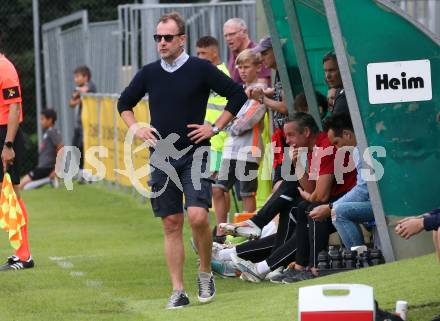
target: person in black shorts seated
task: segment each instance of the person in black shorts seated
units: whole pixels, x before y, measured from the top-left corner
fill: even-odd
[[[39,149],[38,165],[20,180],[20,189],[24,189],[30,182],[42,179],[54,175],[54,171],[57,153],[63,146],[61,136],[59,132],[54,126],[57,119],[57,115],[55,111],[51,109],[46,109],[41,112],[40,121],[41,126],[45,131],[41,145]]]

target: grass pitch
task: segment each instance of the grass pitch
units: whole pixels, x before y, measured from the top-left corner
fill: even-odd
[[[430,255],[372,268],[340,274],[292,285],[277,285],[269,283],[253,284],[243,282],[237,279],[216,279],[217,297],[213,303],[206,305],[199,304],[196,297],[196,258],[189,245],[189,227],[185,228],[186,263],[185,270],[186,289],[190,296],[191,307],[176,311],[165,311],[164,307],[171,290],[163,253],[161,221],[153,218],[150,207],[121,192],[110,191],[102,185],[75,186],[74,191],[67,191],[61,188],[56,190],[48,187],[23,193],[30,218],[30,237],[32,253],[36,262],[36,268],[28,271],[0,273],[0,321],[7,320],[23,321],[32,320],[56,321],[109,320],[216,320],[296,320],[298,287],[307,285],[325,283],[360,283],[374,286],[376,298],[384,309],[393,310],[397,299],[409,301],[409,321],[427,321],[440,314],[440,267],[434,255]],[[5,258],[11,253],[5,232],[0,232],[0,255]]]

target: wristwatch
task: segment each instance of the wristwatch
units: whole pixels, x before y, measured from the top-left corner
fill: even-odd
[[[328,204],[328,205],[331,211],[333,208],[333,203],[331,202],[329,203]]]
[[[14,148],[13,147],[13,142],[9,141],[8,141],[4,143],[4,146],[10,149]]]
[[[220,131],[220,127],[219,129],[214,123],[212,126],[212,132],[215,134],[213,135],[217,135]]]

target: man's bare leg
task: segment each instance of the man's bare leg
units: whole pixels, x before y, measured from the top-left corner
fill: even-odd
[[[226,194],[223,189],[217,187],[213,187],[212,189],[213,193],[213,202],[214,208],[216,215],[217,231],[217,235],[222,235],[221,231],[219,229],[219,224],[222,223],[226,223],[227,219],[227,214],[229,210],[228,200],[226,199],[225,194]]]
[[[211,265],[212,243],[212,237],[208,217],[208,212],[206,209],[199,207],[188,207],[188,215],[189,221],[192,231],[192,235],[199,254],[200,264],[199,271],[209,273],[211,272]]]
[[[433,231],[433,240],[436,251],[438,257],[439,263],[440,261],[440,232],[438,231]]]
[[[182,212],[177,214],[168,216],[162,218],[164,234],[164,240],[165,254],[169,272],[173,288],[173,290],[184,290],[183,277],[184,251],[183,240],[183,227],[184,217]]]
[[[252,213],[256,211],[256,198],[253,194],[253,196],[249,196],[243,197],[243,207],[245,212]]]

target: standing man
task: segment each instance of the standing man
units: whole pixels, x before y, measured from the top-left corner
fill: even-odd
[[[334,52],[329,52],[324,56],[323,60],[323,64],[325,79],[329,89],[335,88],[336,90],[333,101],[333,114],[344,113],[349,113],[348,105],[339,68],[336,55]]]
[[[21,198],[19,193],[20,175],[20,168],[22,160],[24,156],[24,141],[23,134],[19,125],[23,120],[21,90],[19,78],[16,70],[14,66],[4,55],[0,53],[0,145],[2,149],[1,155],[2,163],[0,167],[0,180],[3,181],[5,171],[9,172],[14,189],[26,223],[21,229],[22,237],[22,246],[16,250],[15,255],[9,257],[6,263],[0,266],[0,271],[28,269],[34,267],[34,262],[31,256],[29,248],[27,231],[28,223],[28,219],[24,202]]]
[[[211,206],[211,183],[208,179],[194,178],[191,170],[194,164],[198,165],[199,170],[206,170],[207,162],[206,156],[196,152],[197,147],[209,146],[209,139],[226,126],[238,112],[247,99],[243,89],[208,61],[189,56],[184,50],[185,38],[185,22],[178,13],[170,13],[162,16],[159,20],[154,37],[161,59],[142,68],[121,95],[118,104],[118,109],[125,123],[136,136],[152,145],[153,154],[165,152],[154,148],[158,136],[165,139],[170,135],[179,137],[174,145],[177,150],[190,150],[177,159],[170,155],[162,168],[171,167],[171,172],[177,173],[182,189],[171,178],[169,174],[158,169],[157,164],[150,164],[157,168],[151,173],[152,192],[163,191],[158,197],[150,199],[155,216],[162,219],[164,233],[165,255],[173,287],[173,291],[167,305],[168,309],[183,307],[189,304],[188,296],[184,290],[183,275],[184,253],[182,229],[184,220],[183,211],[183,193],[185,197],[185,204],[192,233],[199,255],[200,261],[198,277],[198,298],[200,302],[210,302],[215,294],[215,286],[210,266],[212,241],[208,218],[208,210]],[[204,124],[207,103],[211,89],[227,98],[228,102],[220,116],[213,125]],[[151,127],[140,127],[131,108],[148,92],[151,118]]]
[[[236,58],[243,50],[253,48],[257,45],[249,38],[248,30],[247,26],[244,20],[239,18],[232,18],[225,22],[223,27],[224,35],[225,40],[230,50],[229,55],[229,59],[227,65],[231,75],[231,78],[239,84],[243,85],[243,82],[239,75],[238,70],[235,65]],[[267,67],[263,67],[259,73],[258,77],[258,81],[265,84],[269,86],[271,82],[271,70]]]
[[[225,64],[220,60],[219,45],[216,38],[209,36],[203,36],[196,42],[197,55],[200,59],[204,59],[209,61],[229,77],[231,76]],[[219,171],[222,158],[222,154],[225,141],[228,137],[227,131],[221,131],[218,135],[214,136],[210,139],[211,146],[210,159],[210,171],[212,175],[211,178],[216,181]],[[222,113],[227,103],[227,99],[212,91],[211,92],[208,102],[205,120],[207,123],[213,124]],[[213,241],[219,243],[224,243],[226,237],[222,235],[218,227],[220,223],[225,223],[227,220],[227,215],[224,216],[219,214],[220,213],[217,209],[220,205],[214,196],[213,198],[213,203],[216,215],[216,220],[217,224],[213,231]],[[230,199],[229,192],[224,192],[224,198],[226,201],[227,212],[229,212],[230,206]]]

